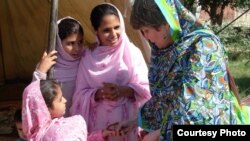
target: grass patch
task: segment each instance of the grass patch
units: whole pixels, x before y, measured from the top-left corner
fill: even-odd
[[[235,82],[239,90],[239,92],[241,97],[245,97],[246,95],[250,95],[250,62],[248,62],[249,60],[243,60],[239,61],[229,61],[229,68],[235,80]]]

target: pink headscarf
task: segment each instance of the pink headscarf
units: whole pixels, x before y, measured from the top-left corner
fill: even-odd
[[[64,117],[51,119],[51,117],[40,90],[40,81],[35,81],[30,84],[30,85],[26,87],[23,93],[22,117],[22,126],[24,134],[27,135],[28,140],[31,141],[51,141],[49,140],[58,141],[86,141],[87,135],[86,124],[82,117],[80,116],[75,116],[67,118],[62,118]]]
[[[120,85],[128,86],[135,90],[135,96],[136,100],[134,104],[135,104],[137,108],[143,105],[151,96],[149,91],[148,78],[148,69],[144,60],[141,52],[134,44],[130,42],[126,34],[125,29],[123,18],[120,12],[114,5],[110,4],[118,10],[119,16],[121,32],[119,40],[116,45],[111,47],[107,46],[100,46],[96,47],[93,51],[89,50],[85,50],[85,56],[81,59],[77,76],[76,89],[74,94],[73,99],[71,110],[71,114],[82,114],[87,123],[89,122],[90,109],[94,107],[90,106],[92,95],[93,93],[94,95],[98,88],[102,87],[102,82],[107,82],[114,83]],[[102,104],[113,107],[117,107],[122,105],[129,100],[127,98],[123,97],[116,101],[109,101],[103,100]],[[91,119],[92,121],[95,119]]]
[[[56,49],[58,52],[56,63],[54,69],[54,79],[55,77],[58,81],[62,82],[75,80],[76,78],[77,71],[78,69],[78,65],[80,61],[80,57],[79,59],[76,59],[72,57],[64,50],[62,45],[61,40],[58,34],[57,33],[56,40]],[[71,17],[67,16],[69,17],[65,17],[57,21],[58,26],[62,20],[67,19],[72,19],[76,21],[81,25],[80,22]]]

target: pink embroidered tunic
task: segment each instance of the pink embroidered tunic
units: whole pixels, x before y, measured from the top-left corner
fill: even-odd
[[[86,141],[87,139],[87,129],[85,121],[80,115],[78,115],[66,118],[63,117],[51,119],[51,117],[40,90],[40,81],[35,81],[30,84],[30,85],[26,87],[23,93],[22,117],[23,122],[22,123],[24,134],[26,134],[29,141]]]
[[[130,42],[125,32],[124,21],[119,11],[119,18],[121,26],[122,31],[118,42],[116,45],[111,47],[107,46],[102,46],[100,45],[93,50],[86,50],[84,55],[81,60],[79,66],[76,83],[76,88],[75,92],[73,96],[72,106],[70,110],[71,114],[81,114],[87,122],[89,132],[91,132],[102,129],[106,129],[109,124],[136,117],[139,109],[145,102],[149,100],[151,96],[149,91],[148,74],[148,69],[146,65],[145,61],[141,52],[134,44]],[[120,97],[117,101],[103,100],[95,101],[94,97],[98,89],[102,87],[102,82],[107,82],[130,87],[134,90],[135,100],[127,97]],[[137,130],[135,130],[123,137],[109,137],[107,141],[133,141],[137,140]]]

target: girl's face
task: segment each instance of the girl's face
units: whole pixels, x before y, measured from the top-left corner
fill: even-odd
[[[52,118],[62,117],[65,113],[66,109],[66,103],[67,101],[62,95],[61,87],[59,86],[57,86],[56,91],[56,96],[55,96],[53,101],[52,104],[52,108],[49,108],[49,111],[51,115],[51,119]]]
[[[72,34],[71,34],[64,39],[62,41],[62,45],[65,51],[66,52],[71,56],[76,59],[80,58],[81,56],[81,55],[83,48],[83,35],[79,33],[79,34],[74,33]]]
[[[156,28],[148,26],[144,26],[140,29],[144,37],[152,43],[156,45],[159,48],[165,48],[171,44],[172,43],[173,43],[172,39],[170,38],[169,31],[169,26],[163,25],[160,26],[160,27],[156,29]]]
[[[113,46],[118,42],[120,35],[121,31],[120,26],[120,22],[118,17],[114,15],[107,15],[103,17],[99,27],[96,32],[97,32],[97,35],[100,41],[101,45],[108,46]]]

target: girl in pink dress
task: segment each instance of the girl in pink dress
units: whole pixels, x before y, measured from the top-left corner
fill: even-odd
[[[93,132],[88,136],[86,124],[84,119],[79,115],[77,115],[66,118],[63,117],[66,109],[66,104],[67,100],[63,97],[60,85],[59,83],[53,80],[43,80],[39,81],[35,81],[25,88],[24,93],[23,91],[22,120],[23,120],[22,125],[23,131],[29,141],[89,141],[93,141],[97,140],[100,141],[104,141],[104,138],[110,134],[111,132],[107,130]]]
[[[91,11],[91,22],[96,34],[98,44],[97,46],[86,50],[84,55],[81,60],[79,66],[76,83],[76,89],[73,97],[72,106],[70,110],[71,114],[81,114],[86,121],[89,132],[92,132],[98,130],[106,129],[110,124],[132,118],[137,116],[139,108],[147,101],[150,99],[148,76],[147,78],[148,69],[141,52],[134,44],[130,42],[125,32],[125,28],[123,18],[117,8],[110,4],[99,4]],[[136,129],[124,136],[113,136],[106,139],[109,141],[133,141],[137,140],[137,131]]]
[[[46,79],[48,70],[53,66],[54,66],[53,73],[53,78],[61,82],[63,95],[66,99],[68,101],[66,105],[66,112],[64,116],[66,117],[70,116],[68,111],[71,105],[72,98],[73,92],[74,94],[75,83],[78,67],[79,62],[83,52],[83,45],[84,31],[79,21],[71,17],[65,17],[57,21],[58,25],[58,33],[56,39],[56,46],[55,50],[47,54],[47,53],[44,54],[34,73],[33,74],[33,80],[44,80]]]

